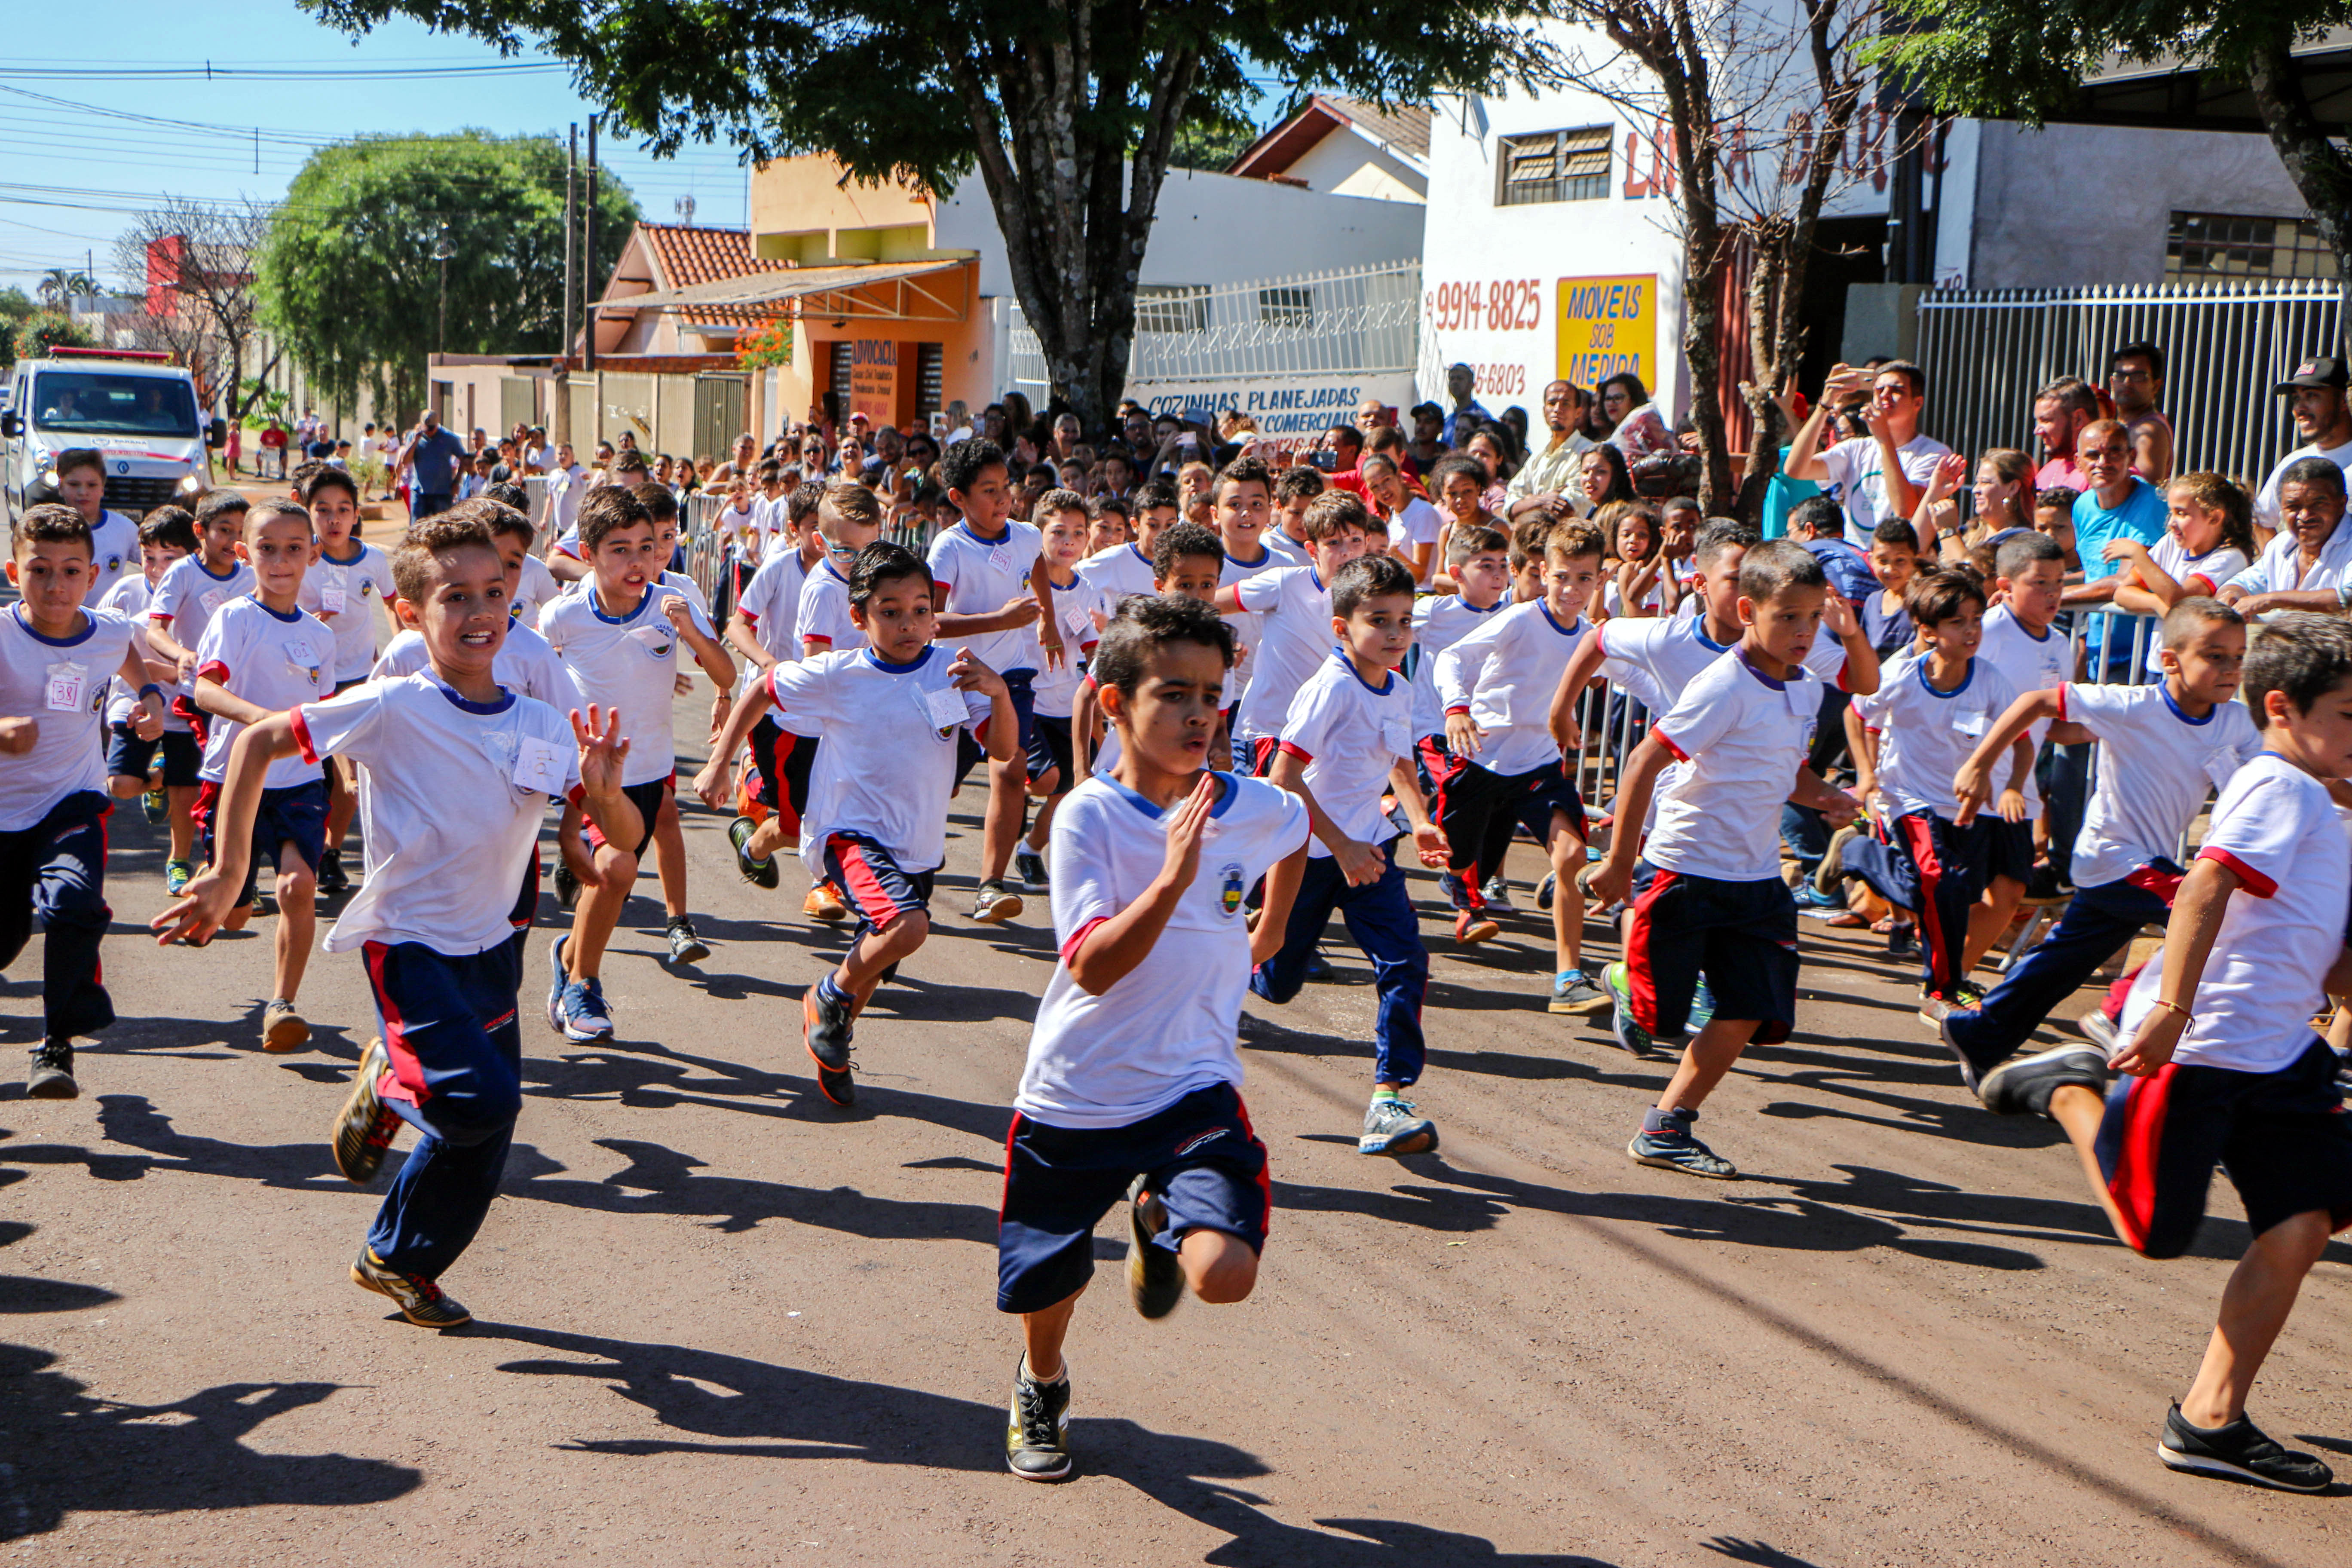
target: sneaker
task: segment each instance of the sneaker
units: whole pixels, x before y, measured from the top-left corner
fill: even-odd
[[[1159,1198],[1146,1189],[1145,1178],[1139,1174],[1131,1184],[1127,1195],[1130,1205],[1130,1240],[1126,1269],[1130,1299],[1139,1315],[1150,1321],[1167,1317],[1181,1300],[1185,1284],[1176,1251],[1158,1245],[1153,1239],[1166,1226],[1165,1210]]]
[[[1686,1029],[1694,1033],[1704,1028],[1715,1016],[1716,1002],[1706,978],[1703,974],[1696,981],[1693,1000],[1687,1012]]]
[[[1508,885],[1507,879],[1498,875],[1489,878],[1483,885],[1481,890],[1482,896],[1490,910],[1498,913],[1516,912],[1508,896]]]
[[[1372,1100],[1368,1106],[1359,1143],[1360,1154],[1399,1155],[1426,1152],[1435,1149],[1439,1141],[1434,1123],[1413,1115],[1413,1103],[1385,1095]]]
[[[1048,888],[1047,871],[1044,857],[1037,851],[1024,844],[1016,849],[1014,860],[1016,873],[1031,890],[1043,891]]]
[[[1468,909],[1468,898],[1465,887],[1460,877],[1450,871],[1441,873],[1438,879],[1440,890],[1449,907],[1458,911]]]
[[[1060,1481],[1072,1474],[1072,1458],[1067,1439],[1068,1410],[1071,1388],[1066,1363],[1063,1376],[1054,1383],[1043,1383],[1029,1375],[1025,1353],[1016,1366],[1006,1437],[1006,1462],[1011,1472],[1020,1479],[1042,1482]]]
[[[1454,924],[1454,938],[1459,944],[1471,945],[1492,940],[1499,934],[1499,924],[1479,911],[1465,908],[1457,910]]]
[[[352,886],[351,879],[343,867],[340,851],[331,849],[322,852],[317,874],[316,886],[319,893],[332,895],[349,891]]]
[[[263,1016],[263,1045],[266,1052],[285,1053],[299,1049],[310,1042],[310,1027],[290,1001],[279,998],[270,1000],[266,1005]]]
[[[856,1102],[850,1048],[854,1031],[854,1015],[847,1002],[827,995],[823,982],[809,985],[803,994],[804,1047],[817,1068],[818,1086],[827,1100],[845,1108]]]
[[[376,1087],[390,1063],[382,1038],[372,1039],[355,1073],[351,1091],[331,1127],[331,1143],[336,1165],[346,1180],[363,1187],[373,1179],[404,1120],[380,1099]]]
[[[1024,904],[1021,897],[1007,890],[1001,880],[982,881],[978,890],[971,918],[982,924],[1001,924],[1016,917],[1023,911]]]
[[[615,1029],[597,980],[573,981],[567,974],[562,954],[569,936],[558,936],[551,949],[552,974],[548,1014],[551,1027],[574,1043],[611,1038]]]
[[[47,1039],[31,1050],[31,1064],[26,1089],[26,1098],[67,1100],[79,1097],[79,1086],[73,1076],[74,1051],[68,1039]]]
[[[1537,901],[1539,911],[1548,912],[1553,908],[1557,884],[1557,873],[1547,872],[1538,889]]]
[[[2101,1009],[2095,1007],[2082,1015],[2077,1023],[2084,1037],[2108,1058],[2112,1058],[2121,1049],[2123,1043],[2118,1025]]]
[[[1999,1060],[1981,1061],[1960,1042],[1956,1026],[1973,1017],[1976,1010],[1960,1008],[1945,1004],[1939,1000],[1922,1009],[1922,1017],[1927,1016],[1932,1009],[1939,1011],[1936,1022],[1940,1038],[1958,1064],[1964,1086],[1972,1093],[1980,1093],[1982,1079],[1999,1065]]]
[[[460,1327],[471,1321],[470,1313],[426,1277],[395,1271],[386,1266],[365,1246],[351,1268],[351,1278],[355,1284],[392,1299],[407,1322],[438,1330]]]
[[[583,887],[567,863],[559,857],[552,877],[560,908],[567,911],[574,909]]]
[[[1654,1131],[1644,1127],[1630,1142],[1626,1151],[1635,1163],[1718,1180],[1736,1180],[1739,1177],[1736,1166],[1714,1153],[1689,1131],[1696,1118],[1696,1111],[1685,1110],[1667,1114],[1668,1128]]]
[[[1846,907],[1844,900],[1835,893],[1823,890],[1810,879],[1798,881],[1792,891],[1798,910],[1843,910]]]
[[[172,859],[165,862],[164,874],[167,895],[175,898],[182,894],[194,875],[194,867],[188,860]]]
[[[1318,947],[1309,953],[1304,971],[1304,981],[1312,984],[1327,984],[1335,983],[1337,978],[1336,973]]]
[[[2027,907],[2048,907],[2067,901],[2074,889],[2060,879],[2053,867],[2046,862],[2033,867],[2020,903]]]
[[[2066,1045],[2001,1064],[1984,1076],[1977,1091],[1982,1103],[1995,1113],[2047,1115],[2050,1100],[2057,1089],[2073,1083],[2103,1094],[2106,1084],[2105,1057],[2082,1045]]]
[[[1975,1010],[1937,993],[1923,991],[1916,1016],[1932,1027],[1940,1027],[1946,1019],[1954,1013]]]
[[[1896,926],[1889,934],[1885,956],[1897,960],[1916,960],[1920,955],[1915,927],[1909,924]]]
[[[772,856],[765,859],[754,859],[745,847],[759,826],[748,816],[738,816],[729,826],[727,836],[735,851],[739,870],[744,880],[764,889],[772,889],[779,886],[779,870]]]
[[[168,819],[168,797],[162,786],[145,791],[141,797],[142,810],[149,824],[152,826],[164,826]]]
[[[1609,993],[1588,979],[1580,968],[1558,973],[1548,1005],[1548,1011],[1553,1014],[1572,1015],[1587,1015],[1598,1012],[1612,1005]]]
[[[829,883],[821,881],[811,887],[803,900],[803,913],[805,917],[828,924],[837,923],[847,919],[849,911]]]
[[[2168,1468],[2193,1473],[2229,1477],[2279,1489],[2313,1493],[2326,1489],[2335,1480],[2330,1468],[2314,1455],[2287,1450],[2261,1431],[2244,1415],[2216,1428],[2200,1428],[2188,1422],[2176,1403],[2170,1408],[2157,1453]]]
[[[1612,1005],[1612,1033],[1622,1047],[1635,1058],[1648,1058],[1656,1045],[1653,1037],[1636,1022],[1633,1015],[1629,979],[1625,964],[1621,961],[1607,965],[1603,972],[1603,984]]]
[[[698,937],[689,916],[670,917],[667,924],[666,932],[669,962],[674,964],[695,964],[709,957],[711,950]]]

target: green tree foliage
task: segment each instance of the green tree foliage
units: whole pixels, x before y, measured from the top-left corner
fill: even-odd
[[[51,349],[60,346],[93,347],[90,337],[67,315],[54,310],[37,310],[16,324],[14,335],[15,357],[20,359],[37,359],[45,357]]]
[[[33,314],[38,307],[36,301],[20,288],[12,287],[0,290],[0,364],[13,363],[16,354],[16,339],[18,326]]]
[[[297,174],[262,248],[257,279],[264,321],[280,335],[329,397],[349,404],[363,382],[406,417],[419,404],[428,353],[555,353],[562,347],[565,148],[551,136],[504,138],[467,130],[444,137],[368,136],[322,148]],[[609,172],[599,178],[597,251],[587,270],[591,289],[601,289],[637,216],[636,203]],[[446,262],[446,337],[441,340],[443,265],[434,255],[444,224],[453,254]]]
[[[395,15],[487,39],[512,53],[529,47],[572,63],[580,88],[659,151],[725,134],[757,157],[828,152],[862,179],[913,178],[943,194],[977,164],[1000,222],[1016,295],[1039,339],[1055,392],[1098,430],[1121,392],[1132,334],[1136,279],[1178,129],[1189,121],[1244,120],[1255,94],[1252,70],[1386,102],[1421,102],[1444,90],[1491,90],[1507,79],[1533,80],[1554,58],[1535,34],[1536,10],[1520,0],[1264,0],[1245,6],[1144,0],[611,0],[587,5],[542,0],[299,0],[325,21],[358,32]]]

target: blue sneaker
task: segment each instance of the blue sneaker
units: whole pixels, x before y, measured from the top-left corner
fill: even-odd
[[[549,1005],[550,1026],[573,1043],[612,1038],[615,1028],[604,999],[599,980],[572,981],[567,975],[562,957],[567,937],[558,937],[551,952],[553,970]]]
[[[1683,1110],[1664,1115],[1664,1126],[1654,1131],[1645,1126],[1631,1139],[1626,1152],[1637,1164],[1675,1171],[1714,1180],[1738,1180],[1737,1166],[1717,1155],[1694,1136],[1691,1130],[1697,1112]]]
[[[1817,887],[1811,879],[1800,880],[1791,891],[1799,910],[1842,910],[1847,907],[1843,900]]]
[[[558,1033],[564,1033],[562,998],[569,981],[563,955],[568,935],[559,934],[553,941],[551,950],[551,980],[547,1004],[547,1018],[551,1029]]]
[[[1694,1033],[1704,1027],[1713,1019],[1717,1002],[1706,979],[1703,974],[1697,981],[1688,1016],[1687,1029]]]
[[[1603,981],[1612,1005],[1612,1032],[1621,1047],[1635,1058],[1648,1058],[1654,1047],[1654,1037],[1635,1021],[1633,1015],[1629,979],[1625,964],[1621,961],[1607,965],[1603,972]]]

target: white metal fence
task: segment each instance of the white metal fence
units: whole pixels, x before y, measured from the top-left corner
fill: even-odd
[[[1410,375],[1416,366],[1421,268],[1418,261],[1396,261],[1185,289],[1159,289],[1139,300],[1138,325],[1128,364],[1129,385],[1225,384],[1236,390],[1304,377]],[[1042,406],[1049,379],[1036,336],[1016,306],[1011,321],[1012,383]]]
[[[2256,482],[2297,442],[2275,385],[2308,355],[2342,353],[2340,289],[2333,280],[2282,279],[2219,284],[1929,292],[1919,302],[1916,357],[1929,380],[1923,427],[1964,454],[2009,446],[2039,455],[2032,432],[2032,402],[2037,389],[2067,374],[2104,385],[2108,355],[2127,342],[2153,342],[2168,361],[2163,406],[2177,432],[2176,472],[2207,469]]]

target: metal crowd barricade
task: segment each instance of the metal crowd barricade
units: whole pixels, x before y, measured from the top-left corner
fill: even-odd
[[[681,519],[680,544],[685,552],[687,573],[711,605],[715,616],[722,617],[727,614],[722,593],[727,545],[717,526],[717,518],[725,506],[726,497],[698,490],[685,498]]]

